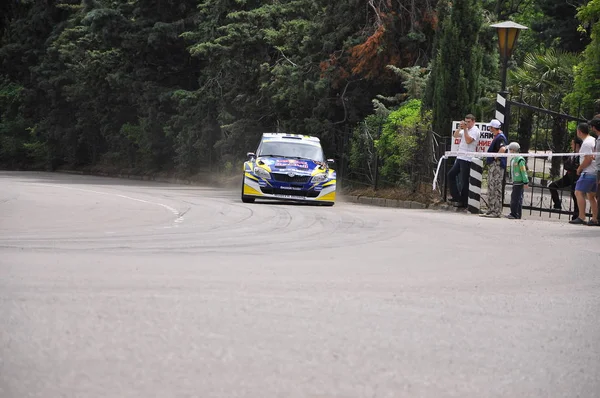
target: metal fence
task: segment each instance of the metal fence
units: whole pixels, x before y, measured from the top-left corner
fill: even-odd
[[[536,105],[511,100],[507,100],[505,119],[503,130],[509,142],[515,141],[519,142],[522,153],[528,153],[534,156],[526,158],[528,173],[530,177],[530,188],[524,191],[523,211],[529,211],[530,215],[536,213],[540,215],[547,214],[549,218],[554,217],[569,217],[573,215],[575,202],[573,196],[574,184],[561,189],[555,189],[561,209],[556,209],[551,192],[555,188],[551,184],[564,176],[565,172],[563,165],[564,159],[560,157],[552,157],[548,160],[549,153],[561,153],[572,152],[570,145],[571,141],[576,135],[576,128],[578,123],[587,121],[585,117],[569,115],[563,112],[553,111],[542,106],[541,101]],[[445,202],[447,198],[447,173],[455,159],[449,159],[443,162],[438,181],[441,196]],[[509,207],[512,188],[510,181],[510,166],[508,166],[505,174],[503,207]],[[482,207],[487,207],[487,166],[484,166]],[[444,150],[450,150],[450,138],[441,141]],[[534,155],[539,153],[539,158]]]
[[[522,152],[541,155],[532,157],[526,158],[531,184],[531,188],[526,191],[523,202],[523,211],[528,210],[530,215],[535,212],[541,215],[546,212],[549,218],[554,215],[559,218],[572,216],[575,208],[574,192],[574,182],[561,189],[555,188],[551,183],[564,177],[566,170],[564,170],[564,158],[555,156],[548,160],[548,153],[563,153],[572,152],[571,142],[576,136],[576,129],[578,124],[588,120],[582,117],[574,116],[544,108],[540,103],[536,106],[522,102],[507,100],[506,111],[507,117],[504,129],[508,132],[508,140],[520,142]],[[560,208],[556,208],[551,193],[554,189]],[[509,206],[510,200],[505,198],[505,207]],[[506,187],[511,190],[512,184],[507,182]]]
[[[430,130],[423,130],[415,128],[412,132],[403,132],[398,134],[409,134],[415,139],[416,150],[406,153],[391,155],[384,155],[377,147],[377,142],[380,138],[383,125],[383,120],[379,128],[370,129],[365,126],[359,126],[352,130],[348,129],[339,135],[340,141],[337,146],[339,150],[336,159],[338,163],[338,183],[342,189],[371,189],[376,191],[386,189],[402,189],[414,192],[431,192],[431,184],[439,158],[444,156],[445,147],[440,136]],[[389,167],[394,161],[393,156],[403,156],[402,166],[398,168]]]

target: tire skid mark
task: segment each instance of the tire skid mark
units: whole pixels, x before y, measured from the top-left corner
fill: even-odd
[[[172,207],[162,203],[157,202],[149,201],[120,194],[116,193],[105,192],[87,189],[71,187],[66,186],[57,184],[35,183],[33,184],[36,185],[46,186],[64,189],[73,190],[102,195],[113,196],[143,203],[150,204],[162,207],[168,210],[176,217],[175,222],[180,219],[179,222],[183,221],[183,217],[178,210]]]
[[[194,230],[136,235],[123,234],[98,237],[76,238],[66,242],[59,242],[55,240],[51,246],[42,240],[36,241],[37,245],[20,245],[16,244],[4,246],[13,248],[25,246],[29,248],[35,247],[48,250],[65,249],[78,250],[82,243],[86,246],[95,242],[100,244],[100,250],[133,250],[145,252],[158,250],[169,251],[213,251],[221,249],[236,250],[256,246],[256,240],[248,240],[248,231],[252,231],[258,237],[261,231],[256,229],[256,225],[241,221],[220,230]],[[346,212],[341,214],[333,213],[322,213],[312,217],[306,217],[306,211],[302,215],[309,223],[302,222],[298,227],[293,229],[289,228],[294,219],[289,210],[278,208],[269,220],[279,223],[283,220],[285,224],[277,226],[280,233],[274,234],[262,245],[263,249],[276,248],[286,245],[286,250],[295,250],[296,244],[301,238],[303,247],[314,243],[325,247],[336,248],[391,239],[402,233],[403,229],[398,228],[396,233],[386,233],[378,228],[378,223],[374,223],[366,229],[364,220]],[[303,231],[311,228],[319,222],[321,228],[303,236],[298,237]],[[265,226],[265,231],[274,231],[268,222],[263,221],[260,225]],[[124,238],[128,240],[127,245],[123,245]],[[93,246],[84,250],[95,250]],[[215,245],[215,239],[221,242]],[[173,243],[173,236],[178,237]],[[252,220],[251,216],[244,220]],[[187,228],[193,227],[193,222]],[[330,215],[336,216],[334,220]]]
[[[243,208],[248,211],[248,215],[243,217],[240,219],[236,219],[231,223],[230,224],[220,223],[211,228],[207,230],[213,231],[228,227],[232,224],[235,225],[243,222],[247,220],[252,218],[254,215],[254,211],[249,207],[242,205],[240,205],[236,207]],[[188,204],[190,204],[196,206],[202,206],[203,204],[184,200],[181,202]]]
[[[256,248],[256,242],[239,242],[230,244],[194,245],[193,244],[187,245],[175,246],[171,245],[167,247],[160,245],[155,246],[145,245],[142,248],[132,244],[128,245],[119,244],[112,246],[100,246],[96,245],[87,247],[80,247],[36,246],[0,245],[1,249],[22,249],[41,251],[47,251],[54,252],[58,250],[63,251],[80,252],[99,251],[103,252],[114,251],[124,251],[140,253],[161,253],[172,252],[194,254],[209,252],[218,253],[232,253]],[[381,236],[375,236],[354,241],[341,240],[321,242],[324,248],[331,249],[343,248],[351,246],[355,247],[372,243],[387,241],[395,238],[402,234],[405,230],[399,230],[399,232],[394,234],[389,234],[382,238]],[[287,252],[304,252],[308,244],[313,242],[303,242],[302,247],[296,246],[286,247]],[[276,245],[270,244],[262,247],[263,250],[281,250],[281,241]],[[256,254],[251,251],[248,252]]]
[[[44,231],[42,236],[25,236],[0,239],[0,248],[46,251],[102,251],[152,253],[167,253],[172,252],[193,254],[204,253],[250,253],[283,250],[294,252],[303,251],[310,246],[333,249],[364,245],[374,242],[394,239],[404,233],[405,229],[400,225],[390,228],[385,217],[375,216],[360,208],[343,204],[334,208],[286,204],[240,203],[234,195],[213,188],[201,191],[169,192],[165,194],[161,187],[132,187],[128,190],[109,185],[102,188],[116,192],[107,192],[52,184],[38,183],[36,184],[117,197],[162,207],[170,211],[175,217],[171,227],[147,226],[107,231],[91,230],[75,235],[64,229],[56,234],[48,234]],[[172,207],[160,202],[161,198],[167,198],[186,210],[180,212]],[[149,200],[139,199],[137,195],[150,198]]]

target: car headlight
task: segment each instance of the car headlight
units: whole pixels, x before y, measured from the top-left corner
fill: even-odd
[[[264,169],[260,167],[255,167],[254,169],[254,173],[261,178],[266,179],[270,179],[271,177],[270,173]]]
[[[327,174],[325,173],[321,173],[312,177],[312,182],[315,183],[320,183],[326,180],[327,180]]]

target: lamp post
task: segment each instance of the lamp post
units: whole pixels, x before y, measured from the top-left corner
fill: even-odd
[[[498,37],[498,42],[500,55],[500,59],[502,64],[501,85],[501,91],[497,94],[496,105],[496,111],[495,115],[497,120],[501,122],[503,130],[508,138],[509,134],[510,114],[510,107],[506,107],[506,101],[508,94],[506,90],[506,84],[508,61],[512,54],[518,38],[520,31],[529,28],[511,21],[504,21],[490,26],[497,29]],[[505,178],[506,174],[504,172],[502,182],[502,197],[501,206],[504,207],[505,185]]]
[[[508,61],[512,54],[518,38],[520,31],[529,28],[511,21],[505,21],[490,26],[497,29],[500,58],[502,63],[501,90],[498,94],[496,104],[496,118],[504,125],[505,123],[505,110],[507,93],[506,88],[506,82]],[[508,133],[506,126],[503,127],[505,131]]]

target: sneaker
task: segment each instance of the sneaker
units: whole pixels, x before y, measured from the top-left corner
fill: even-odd
[[[492,218],[500,218],[500,215],[493,213],[486,213],[484,214],[480,214],[481,217]]]
[[[517,219],[516,217],[511,214],[510,214],[506,216],[506,218],[511,219]]]

